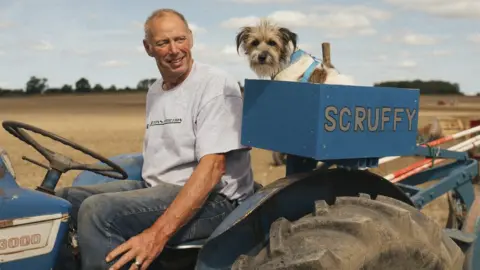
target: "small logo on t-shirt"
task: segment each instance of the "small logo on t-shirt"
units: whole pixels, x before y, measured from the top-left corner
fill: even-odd
[[[179,124],[183,121],[182,120],[181,118],[170,118],[172,119],[158,120],[152,120],[146,127],[147,129],[152,126],[164,125],[171,124]]]

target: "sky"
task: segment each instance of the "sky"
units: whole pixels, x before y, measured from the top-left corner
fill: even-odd
[[[321,42],[330,42],[332,63],[343,73],[353,77],[358,85],[372,85],[377,82],[392,80],[443,80],[458,83],[463,93],[472,94],[480,92],[480,38],[480,0],[389,0],[366,1],[356,0],[179,0],[175,1],[131,0],[0,0],[0,88],[24,88],[29,76],[46,77],[50,87],[60,87],[65,84],[73,84],[81,77],[87,78],[92,85],[99,83],[106,87],[113,84],[119,87],[135,87],[141,79],[160,77],[152,57],[147,57],[142,45],[144,20],[157,8],[174,8],[185,15],[194,33],[194,58],[198,61],[213,64],[227,71],[240,81],[257,78],[249,68],[245,56],[237,53],[235,45],[235,37],[240,27],[254,23],[261,17],[268,17],[298,33],[301,48],[321,58]]]

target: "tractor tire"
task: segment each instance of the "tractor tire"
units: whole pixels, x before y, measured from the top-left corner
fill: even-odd
[[[334,205],[329,205],[324,201],[316,201],[313,213],[293,222],[281,217],[273,223],[270,229],[270,239],[266,246],[255,256],[240,255],[234,263],[232,269],[237,270],[250,269],[275,270],[296,269],[307,269],[376,270],[419,269],[451,270],[462,269],[465,257],[461,250],[452,239],[447,236],[437,224],[414,207],[389,197],[379,196],[375,199],[371,199],[369,195],[360,194],[360,197],[337,197]]]

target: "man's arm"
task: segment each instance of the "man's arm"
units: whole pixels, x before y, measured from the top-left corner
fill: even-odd
[[[152,229],[159,233],[159,237],[164,238],[166,242],[183,226],[187,223],[202,206],[217,183],[218,183],[225,172],[225,154],[210,154],[202,157],[198,165],[187,182],[181,190],[175,199],[160,218],[155,222],[151,228]]]

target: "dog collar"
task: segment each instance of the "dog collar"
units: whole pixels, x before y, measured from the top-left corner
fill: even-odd
[[[298,49],[291,55],[290,59],[290,63],[292,63],[298,60],[301,56],[306,55],[307,55],[313,59],[314,60],[304,73],[301,79],[300,78],[300,82],[308,82],[309,77],[310,77],[314,70],[317,65],[322,62],[320,60],[309,53],[306,52],[300,49]]]

